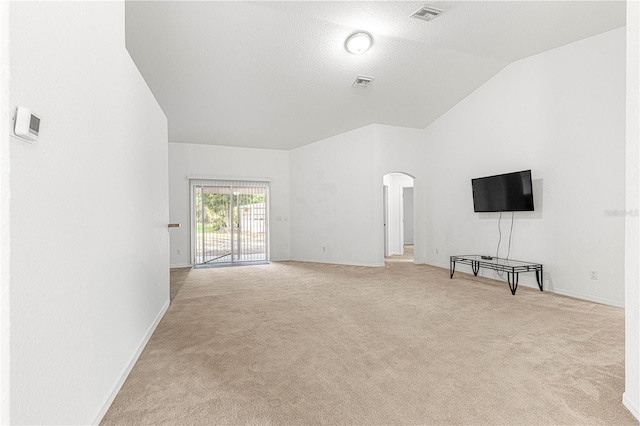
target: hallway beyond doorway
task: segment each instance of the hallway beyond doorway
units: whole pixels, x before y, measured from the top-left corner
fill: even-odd
[[[414,248],[413,244],[404,245],[404,254],[400,255],[393,255],[385,257],[385,262],[414,262]]]

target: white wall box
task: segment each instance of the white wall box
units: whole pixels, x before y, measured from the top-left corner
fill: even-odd
[[[14,134],[19,138],[29,142],[33,142],[37,140],[39,134],[40,118],[32,113],[30,109],[23,107],[17,107],[15,117]]]

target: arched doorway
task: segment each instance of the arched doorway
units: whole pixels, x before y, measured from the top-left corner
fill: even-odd
[[[396,173],[390,173],[383,176],[383,200],[384,252],[385,258],[394,257],[409,261],[414,261],[413,249],[414,239],[414,177],[405,173],[398,172]]]

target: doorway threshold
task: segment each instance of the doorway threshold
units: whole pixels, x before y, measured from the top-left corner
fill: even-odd
[[[231,267],[246,266],[263,265],[267,265],[270,263],[267,261],[248,261],[244,262],[225,263],[211,264],[201,264],[194,266],[194,269],[201,269],[216,268]]]

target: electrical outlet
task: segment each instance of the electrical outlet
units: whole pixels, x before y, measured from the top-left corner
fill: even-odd
[[[326,249],[323,245],[322,250],[324,253],[326,250]]]
[[[436,248],[435,251],[436,254],[439,254],[439,249]]]
[[[181,250],[179,249],[177,249],[176,252],[177,255],[181,255]]]
[[[596,270],[591,270],[590,273],[590,279],[593,280],[598,280],[598,271]]]

